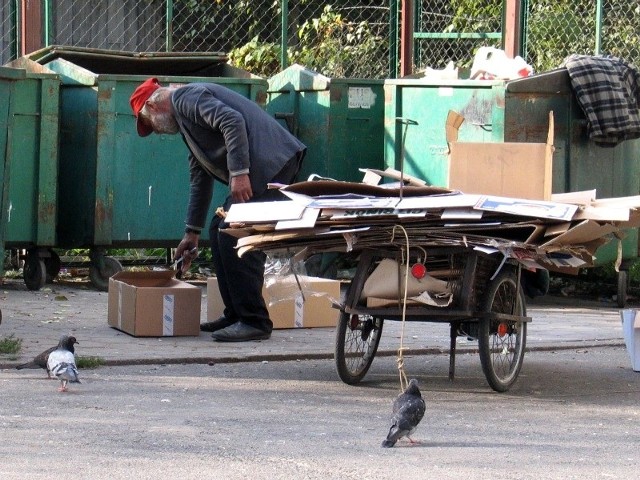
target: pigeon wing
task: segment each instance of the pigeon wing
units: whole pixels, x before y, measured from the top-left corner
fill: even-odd
[[[21,369],[33,369],[38,368],[47,369],[47,364],[49,355],[53,351],[58,347],[52,347],[37,355],[32,361],[16,366],[16,369],[20,370]]]
[[[396,398],[393,404],[392,424],[388,433],[387,437],[382,444],[383,447],[392,447],[400,439],[413,433],[422,419],[426,410],[426,406],[423,398],[419,395],[403,393]]]
[[[70,383],[81,383],[78,377],[78,372],[76,367],[74,364],[63,362],[56,365],[52,370],[52,374],[62,381],[62,380],[67,381]]]
[[[414,431],[424,416],[426,408],[424,400],[420,397],[414,396],[408,396],[404,398],[398,410],[393,417],[393,421],[401,431],[407,431],[409,434]]]
[[[53,373],[55,368],[58,364],[64,363],[73,365],[75,368],[75,357],[73,353],[67,350],[60,349],[58,348],[49,354],[47,364],[47,368]]]

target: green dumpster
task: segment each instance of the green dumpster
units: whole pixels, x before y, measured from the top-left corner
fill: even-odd
[[[107,289],[109,276],[123,268],[115,259],[102,255],[107,248],[176,247],[182,237],[189,189],[188,151],[180,135],[155,135],[145,138],[138,137],[128,99],[137,86],[150,76],[157,77],[163,85],[197,82],[213,82],[222,84],[264,105],[266,98],[267,81],[228,65],[226,55],[219,53],[193,54],[169,53],[137,53],[53,46],[33,53],[29,57],[59,74],[61,79],[59,200],[58,219],[58,241],[61,248],[91,248],[90,279],[98,288]],[[228,191],[227,186],[216,184],[212,210],[221,204]]]
[[[363,176],[358,168],[369,168],[382,169],[384,161],[384,130],[383,125],[384,105],[382,80],[329,78],[298,65],[292,65],[269,79],[267,111],[276,118],[281,119],[286,125],[308,148],[299,178],[306,178],[312,174],[347,181],[361,181]]]
[[[28,288],[33,290],[41,288],[45,284],[47,271],[56,268],[55,255],[52,249],[56,244],[56,224],[58,185],[59,90],[60,80],[58,75],[37,63],[22,59],[0,69],[0,182],[2,189],[0,200],[0,277],[4,271],[5,249],[18,249],[27,251],[23,270],[25,282]]]
[[[449,110],[454,110],[466,118],[459,132],[459,140],[471,142],[502,142],[504,130],[504,81],[456,80],[399,79],[384,81],[385,104],[384,117],[385,144],[384,149],[385,166],[399,170],[403,169],[406,174],[418,177],[431,185],[446,186],[448,175],[448,150],[445,133],[445,125]]]
[[[508,82],[505,94],[505,122],[504,133],[505,141],[526,142],[543,142],[546,137],[548,111],[554,111],[555,130],[553,168],[553,192],[558,193],[596,189],[597,198],[633,196],[640,194],[640,139],[624,141],[613,148],[605,148],[597,145],[588,137],[586,118],[573,92],[567,69],[563,68]],[[631,260],[635,260],[638,255],[638,229],[628,229],[622,244],[622,265],[618,280],[618,304],[622,307],[626,301],[627,271]],[[596,251],[596,265],[605,265],[618,257],[617,242],[611,242]]]

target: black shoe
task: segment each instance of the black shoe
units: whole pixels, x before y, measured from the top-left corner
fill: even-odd
[[[236,318],[228,318],[223,315],[218,319],[213,321],[200,324],[200,331],[207,332],[214,332],[225,328],[237,322],[239,320]]]
[[[271,334],[253,326],[238,321],[232,325],[225,328],[212,334],[212,336],[216,341],[225,342],[239,342],[257,340],[265,340],[270,338]]]

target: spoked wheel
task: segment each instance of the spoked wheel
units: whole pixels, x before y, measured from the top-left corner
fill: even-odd
[[[123,269],[121,263],[115,258],[104,256],[101,260],[91,264],[89,270],[89,277],[92,284],[98,289],[102,291],[108,291],[109,282],[109,278]]]
[[[627,270],[619,270],[617,278],[618,283],[617,288],[617,305],[619,308],[623,308],[626,306],[628,295],[629,280],[629,276]]]
[[[525,349],[527,323],[523,321],[509,321],[484,318],[480,320],[478,344],[481,363],[484,374],[491,388],[499,392],[505,392],[513,385],[517,378],[522,366]],[[483,311],[526,316],[525,298],[522,290],[518,288],[516,272],[510,268],[504,268],[490,284],[484,298]],[[517,309],[515,303],[518,297]]]
[[[349,314],[342,311],[336,331],[336,342],[335,357],[337,372],[341,380],[345,383],[352,385],[360,382],[367,372],[376,354],[380,340],[383,327],[383,319],[366,315]]]
[[[29,290],[39,290],[46,284],[46,273],[45,262],[39,255],[37,251],[28,251],[23,268],[23,277],[25,284]]]

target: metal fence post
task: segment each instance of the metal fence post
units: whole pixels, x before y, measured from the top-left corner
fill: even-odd
[[[594,54],[597,55],[601,54],[602,36],[603,11],[603,0],[596,0],[596,14],[595,23],[596,21],[595,30],[595,50]]]
[[[281,70],[287,69],[288,65],[288,11],[288,0],[282,0],[281,3],[281,64]]]
[[[397,16],[398,12],[398,0],[390,0],[389,33],[389,78],[396,78],[398,70],[398,20]]]
[[[166,7],[166,51],[170,53],[173,49],[173,0],[167,0]]]

